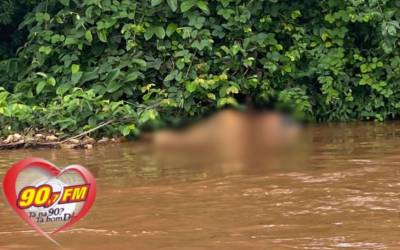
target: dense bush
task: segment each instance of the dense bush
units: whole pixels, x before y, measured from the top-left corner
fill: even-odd
[[[178,123],[191,117],[198,117],[221,107],[249,105],[290,109],[307,118],[316,120],[395,119],[400,115],[400,63],[398,38],[400,34],[400,0],[258,0],[254,1],[222,0],[48,0],[38,1],[19,25],[19,29],[29,31],[24,44],[18,50],[16,55],[0,62],[0,122],[3,133],[30,127],[53,129],[71,133],[92,128],[108,120],[116,121],[106,129],[108,133],[135,134],[144,126],[159,126]]]
[[[24,38],[27,32],[25,29],[18,29],[18,24],[23,21],[24,16],[32,9],[34,5],[37,0],[2,0],[0,3],[0,61],[8,57],[12,57],[18,47],[22,45],[25,41]]]

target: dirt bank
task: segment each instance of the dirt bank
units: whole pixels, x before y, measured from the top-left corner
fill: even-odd
[[[45,133],[28,134],[24,135],[17,133],[9,135],[7,138],[0,139],[0,150],[14,149],[25,148],[59,148],[82,149],[92,149],[96,145],[110,143],[116,143],[121,142],[127,140],[124,138],[113,138],[103,137],[99,139],[96,139],[86,135],[79,137],[62,138],[53,134]]]

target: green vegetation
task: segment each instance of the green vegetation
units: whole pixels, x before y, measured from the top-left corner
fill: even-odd
[[[343,120],[381,120],[398,118],[400,113],[400,52],[399,48],[400,26],[400,0],[260,0],[252,1],[230,0],[48,0],[5,0],[0,3],[0,114],[1,135],[31,127],[59,131],[70,134],[90,129],[110,120],[116,121],[101,130],[103,134],[137,135],[142,128],[178,124],[188,119],[200,116],[226,106],[242,107],[250,101],[254,106],[290,109],[308,119],[320,121]]]

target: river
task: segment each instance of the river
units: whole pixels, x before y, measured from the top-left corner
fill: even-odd
[[[90,150],[49,149],[0,151],[0,177],[12,163],[30,155],[46,159],[61,167],[74,163],[84,165],[95,175],[98,185],[98,193],[94,206],[88,215],[72,227],[53,236],[65,249],[177,249],[193,250],[202,249],[400,249],[400,196],[400,123],[382,123],[323,124],[307,126],[307,136],[302,146],[293,151],[270,155],[261,161],[241,161],[217,162],[198,151],[198,160],[182,152],[169,153],[162,157],[141,142],[131,142],[98,146]],[[52,243],[36,233],[13,213],[2,197],[0,204],[0,249],[56,249]]]

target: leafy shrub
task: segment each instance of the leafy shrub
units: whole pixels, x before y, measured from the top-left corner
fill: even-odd
[[[0,3],[0,60],[7,58],[5,57],[13,56],[13,54],[18,47],[22,45],[27,32],[24,29],[20,30],[17,29],[19,23],[22,22],[25,15],[33,7],[36,0],[2,0]]]
[[[400,1],[390,0],[260,0],[256,1],[224,0],[48,0],[37,2],[34,9],[27,14],[19,26],[30,31],[26,43],[18,51],[17,56],[0,62],[0,121],[4,133],[29,126],[63,131],[70,133],[91,128],[110,119],[117,121],[107,129],[112,134],[135,135],[144,127],[179,123],[183,120],[203,115],[225,106],[243,106],[250,100],[257,107],[288,107],[307,118],[319,121],[342,120],[395,119],[399,116],[400,100],[399,86],[400,70],[399,42],[400,30]]]

